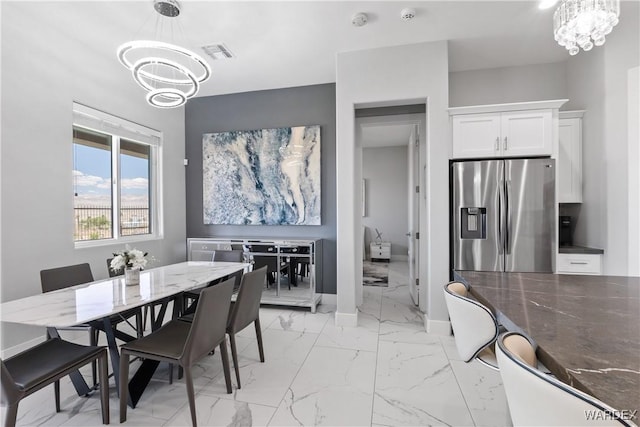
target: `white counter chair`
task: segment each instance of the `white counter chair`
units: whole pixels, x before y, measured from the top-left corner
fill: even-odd
[[[475,300],[468,298],[468,290],[462,282],[451,282],[444,287],[445,298],[454,334],[457,349],[462,359],[467,363],[475,359],[481,363],[493,369],[498,370],[493,347],[499,331],[499,327],[495,317],[489,309]]]
[[[507,398],[511,418],[514,426],[634,426],[630,422],[620,419],[614,419],[616,414],[621,414],[599,400],[564,383],[552,376],[537,369],[537,358],[534,348],[527,338],[516,332],[507,332],[498,337],[496,347],[496,355]]]

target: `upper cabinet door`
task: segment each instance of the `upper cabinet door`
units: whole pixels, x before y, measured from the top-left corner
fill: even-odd
[[[457,115],[452,117],[452,135],[453,147],[452,145],[453,158],[472,158],[495,157],[500,156],[501,147],[500,144],[500,114],[465,114],[463,115]]]
[[[559,121],[559,139],[557,169],[558,191],[558,203],[582,203],[582,122],[582,118],[561,118]]]
[[[552,114],[551,110],[539,110],[516,112],[503,112],[501,115],[501,148],[503,157],[542,156],[552,155],[553,149]]]

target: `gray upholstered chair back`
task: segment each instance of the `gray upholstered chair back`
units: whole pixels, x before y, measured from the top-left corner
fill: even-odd
[[[2,406],[8,406],[13,405],[19,401],[24,393],[18,388],[3,361],[0,358],[1,370],[1,392],[0,401],[2,404]]]
[[[213,257],[213,261],[230,262],[243,262],[243,250],[215,250]]]
[[[232,277],[219,285],[208,287],[201,292],[196,310],[188,337],[185,343],[184,352],[182,358],[185,364],[189,365],[203,357],[214,349],[225,337],[227,323],[233,290],[234,279]]]
[[[243,274],[242,281],[238,293],[229,321],[229,330],[236,332],[241,330],[253,322],[258,318],[260,305],[261,296],[267,273],[267,267],[265,266],[257,270]]]
[[[40,271],[42,292],[44,293],[94,281],[90,266],[87,262],[82,264],[73,265],[43,270]]]

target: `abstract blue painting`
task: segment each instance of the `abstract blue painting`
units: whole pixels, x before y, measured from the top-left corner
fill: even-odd
[[[203,134],[203,216],[205,224],[266,225],[321,225],[321,162],[320,125],[308,126]]]

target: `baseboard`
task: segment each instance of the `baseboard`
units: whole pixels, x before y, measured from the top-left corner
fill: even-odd
[[[335,294],[320,294],[321,296],[321,304],[337,305],[337,295]]]
[[[357,311],[354,313],[342,313],[336,311],[335,316],[335,325],[338,326],[353,327],[357,327],[358,323],[357,318]]]
[[[433,320],[428,318],[425,313],[424,320],[425,328],[427,332],[436,335],[447,336],[451,335],[451,324],[449,321]]]

